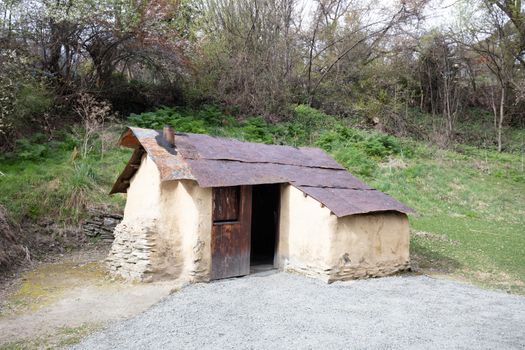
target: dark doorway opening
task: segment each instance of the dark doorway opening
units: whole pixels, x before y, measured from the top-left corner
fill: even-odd
[[[252,188],[252,212],[251,235],[251,248],[250,261],[252,266],[259,265],[263,265],[273,267],[278,234],[279,218],[280,194],[280,184],[272,184],[270,185],[254,185]]]

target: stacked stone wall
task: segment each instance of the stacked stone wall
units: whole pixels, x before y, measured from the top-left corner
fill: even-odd
[[[130,280],[135,280],[147,282],[152,280],[154,273],[154,267],[151,263],[156,251],[155,247],[156,229],[155,222],[143,223],[130,223],[122,222],[116,226],[114,233],[115,238],[106,262],[112,274],[118,275]]]
[[[115,227],[122,221],[123,217],[121,214],[94,213],[89,220],[85,221],[82,226],[82,230],[86,236],[91,237],[97,237],[105,241],[111,242],[114,238],[114,233]]]

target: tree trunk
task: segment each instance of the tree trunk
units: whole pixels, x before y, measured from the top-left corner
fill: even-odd
[[[307,79],[307,86],[308,106],[312,106],[313,99],[313,95],[311,94],[312,84],[312,75],[313,59],[313,55],[317,33],[319,26],[320,18],[320,14],[316,19],[316,23],[313,31],[310,43],[309,52],[308,66]]]
[[[494,131],[497,136],[498,130],[498,109],[496,105],[496,98],[494,94],[494,89],[495,88],[491,87],[491,101],[493,113],[493,121]]]
[[[498,148],[498,152],[502,152],[502,130],[504,118],[505,97],[506,96],[505,91],[505,86],[501,86],[501,97],[500,104],[499,117],[497,135]]]
[[[48,71],[57,78],[60,77],[60,63],[62,41],[61,33],[64,29],[59,27],[61,26],[53,20],[50,20],[49,24],[50,30],[50,40],[48,45],[49,55],[49,59],[46,63]]]

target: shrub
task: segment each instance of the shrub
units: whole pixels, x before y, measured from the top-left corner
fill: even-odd
[[[35,81],[30,81],[21,85],[17,95],[17,103],[16,101],[17,114],[24,119],[34,116],[42,115],[52,107],[53,101],[52,95],[45,85],[41,82]]]
[[[266,143],[272,143],[273,139],[268,125],[265,120],[261,117],[252,117],[247,120],[242,124],[243,136],[245,140],[253,142]]]
[[[359,175],[365,177],[372,177],[377,168],[377,163],[366,154],[362,149],[356,147],[348,146],[350,147],[341,148],[334,152],[334,156],[337,161],[355,175]]]
[[[211,105],[204,105],[201,109],[196,112],[189,110],[183,110],[188,117],[194,115],[197,120],[202,120],[206,125],[211,126],[217,127],[228,126],[234,126],[238,124],[233,116],[224,114],[217,106]]]
[[[167,125],[174,127],[176,131],[182,132],[205,133],[208,131],[208,125],[204,119],[197,119],[193,116],[181,113],[182,112],[174,108],[162,107],[152,112],[148,112],[137,115],[138,114],[131,114],[128,119],[131,124],[139,127],[155,129],[160,129]]]
[[[332,128],[338,120],[334,117],[326,114],[316,109],[306,105],[298,105],[293,108],[293,120],[294,128],[296,131],[296,141],[300,144],[312,144],[319,134],[320,132]]]
[[[2,50],[0,53],[0,78],[0,146],[5,149],[12,149],[15,137],[26,126],[29,121],[39,121],[49,111],[53,104],[53,94],[43,80],[34,76],[34,72],[31,68],[31,60],[27,57],[13,50]]]
[[[95,147],[95,142],[103,129],[106,121],[112,119],[112,113],[110,104],[106,101],[99,101],[89,94],[81,93],[78,97],[76,104],[75,111],[82,121],[82,125],[83,127],[78,135],[82,140],[80,147],[81,156],[85,158]]]
[[[399,154],[401,150],[400,144],[397,139],[388,135],[375,133],[368,136],[364,142],[363,146],[367,154],[371,156],[377,157],[382,159],[390,155]]]
[[[16,152],[15,156],[23,160],[35,160],[40,159],[45,157],[49,154],[50,148],[49,144],[47,142],[46,137],[42,134],[38,133],[29,138],[21,138],[16,141]]]
[[[67,177],[66,183],[64,189],[68,196],[64,210],[70,213],[75,217],[78,217],[86,208],[90,199],[90,192],[94,189],[99,178],[93,166],[86,161],[82,161],[73,163],[73,171],[71,176]]]

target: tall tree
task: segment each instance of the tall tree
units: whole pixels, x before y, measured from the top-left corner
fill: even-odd
[[[521,10],[521,1],[502,1],[482,0],[477,3],[477,7],[472,7],[472,4],[468,4],[471,10],[465,10],[463,25],[457,35],[458,41],[476,55],[479,63],[486,67],[488,75],[495,86],[488,87],[492,90],[491,97],[491,105],[494,116],[494,126],[498,151],[503,151],[503,130],[506,120],[506,115],[512,100],[514,87],[519,76],[518,67],[522,61],[523,51],[519,29],[509,17],[509,14],[513,16],[515,21],[519,21]]]

